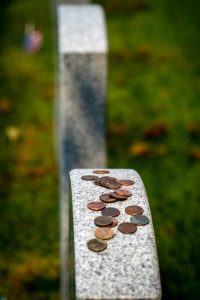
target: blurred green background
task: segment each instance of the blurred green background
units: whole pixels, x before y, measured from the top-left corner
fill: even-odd
[[[134,168],[141,174],[147,190],[153,217],[160,265],[163,294],[163,299],[200,299],[199,272],[199,235],[200,231],[199,212],[200,193],[198,189],[200,170],[200,111],[199,107],[200,73],[200,41],[199,37],[200,19],[199,15],[200,5],[199,0],[185,1],[173,0],[103,0],[93,2],[102,4],[105,8],[109,42],[108,113],[108,123],[107,138],[109,167],[120,168]],[[0,157],[0,295],[10,300],[47,299],[59,299],[59,226],[58,175],[55,151],[53,144],[53,122],[55,79],[55,25],[51,3],[47,0],[5,0],[1,2],[0,17],[1,30],[0,43],[0,123],[1,129],[0,142],[1,148]],[[44,39],[42,49],[36,53],[27,54],[22,46],[24,27],[26,22],[34,22],[37,29],[43,33]]]

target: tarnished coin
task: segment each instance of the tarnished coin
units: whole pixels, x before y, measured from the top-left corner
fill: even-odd
[[[99,216],[95,218],[94,221],[95,225],[101,227],[105,227],[111,225],[113,222],[113,220],[111,216]]]
[[[98,174],[106,174],[111,173],[107,170],[94,170],[93,173]]]
[[[106,204],[102,202],[92,202],[88,203],[87,207],[91,210],[96,211],[102,210],[102,209],[106,207]]]
[[[149,223],[149,220],[147,216],[143,215],[138,215],[136,216],[132,216],[130,219],[131,223],[135,224],[136,225],[145,225]]]
[[[111,218],[113,219],[113,223],[107,227],[111,228],[116,227],[118,223],[117,219],[115,217]]]
[[[126,200],[127,198],[127,196],[116,194],[118,193],[113,192],[109,194],[111,195],[110,196],[116,199],[121,200]]]
[[[103,228],[96,228],[95,232],[95,236],[100,239],[105,240],[107,240],[113,238],[114,234],[113,230],[109,228],[105,228],[101,227]]]
[[[113,207],[108,207],[110,208],[104,208],[101,212],[103,216],[110,216],[115,217],[119,216],[120,212],[119,210]]]
[[[134,181],[130,180],[119,180],[119,183],[124,186],[129,186],[134,184]]]
[[[82,180],[91,181],[92,181],[98,178],[98,176],[92,175],[85,175],[81,177]]]
[[[92,239],[88,241],[87,244],[88,247],[91,251],[98,252],[105,250],[107,247],[107,243],[104,241],[97,239]]]
[[[135,215],[141,215],[143,212],[144,211],[142,207],[133,205],[131,206],[129,206],[125,208],[125,210],[126,214],[134,216]]]
[[[121,187],[121,185],[117,180],[117,179],[112,177],[106,176],[99,179],[101,180],[99,181],[102,186],[110,189],[117,189]]]
[[[112,198],[109,194],[103,194],[100,196],[100,200],[106,203],[113,203],[117,201],[117,199],[116,198]]]
[[[100,182],[100,178],[98,178],[94,180],[94,184],[100,186],[101,186]]]
[[[114,192],[120,195],[128,197],[132,196],[132,192],[128,191],[129,190],[120,189],[116,189]]]
[[[122,233],[126,234],[130,234],[136,232],[137,230],[137,226],[135,224],[128,222],[123,222],[125,223],[121,223],[118,227],[118,230]]]

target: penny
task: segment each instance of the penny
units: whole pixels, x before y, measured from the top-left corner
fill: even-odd
[[[106,174],[111,173],[107,170],[96,170],[94,171],[93,172],[93,173],[98,174]]]
[[[141,206],[137,206],[131,205],[133,206],[129,206],[125,208],[125,210],[126,214],[134,216],[132,215],[141,215],[143,212],[144,211],[143,208],[139,207]]]
[[[111,225],[113,222],[113,220],[111,216],[99,216],[95,218],[94,221],[95,225],[101,227],[105,227]]]
[[[107,227],[111,228],[116,227],[118,223],[117,219],[115,217],[111,218],[113,219],[113,223]]]
[[[121,223],[118,227],[118,230],[122,233],[126,234],[130,234],[136,232],[137,230],[137,226],[135,224],[128,222],[123,222],[125,223]]]
[[[116,189],[114,192],[120,195],[128,197],[132,196],[132,193],[130,191],[122,189]]]
[[[100,182],[100,178],[98,178],[94,180],[94,184],[100,186],[101,186]]]
[[[105,228],[101,227],[103,228],[96,228],[95,232],[95,236],[100,239],[105,240],[107,240],[113,238],[114,234],[113,230],[109,228]]]
[[[104,208],[101,212],[103,216],[110,216],[115,217],[119,216],[120,212],[119,210],[113,207],[108,207],[110,208]]]
[[[117,189],[122,186],[121,185],[117,180],[117,179],[112,177],[106,176],[99,179],[101,180],[99,181],[101,185],[107,188],[112,189]]]
[[[130,180],[119,180],[119,183],[124,186],[129,186],[134,184],[134,181]]]
[[[107,243],[98,239],[92,239],[88,241],[87,244],[88,247],[91,251],[98,252],[105,250],[107,247]]]
[[[113,203],[117,201],[116,198],[112,198],[109,194],[103,194],[100,196],[100,200],[107,203]]]
[[[98,178],[98,176],[92,175],[85,175],[80,178],[87,181],[92,181]]]
[[[102,209],[106,207],[106,204],[102,202],[92,202],[88,203],[87,207],[91,210],[96,211],[102,210]]]
[[[143,215],[138,215],[136,216],[132,216],[130,219],[131,223],[135,224],[136,225],[145,225],[149,223],[149,220],[147,216]]]
[[[113,192],[109,194],[111,195],[110,196],[116,199],[121,200],[125,200],[128,198],[126,196],[117,194],[118,193]]]

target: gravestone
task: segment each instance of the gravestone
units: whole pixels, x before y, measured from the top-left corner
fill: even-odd
[[[99,195],[111,192],[107,188],[95,185],[93,181],[87,181],[80,179],[84,175],[93,175],[93,169],[75,169],[70,172],[71,185],[72,191],[72,204],[73,217],[70,226],[70,231],[74,230],[75,278],[75,297],[79,300],[93,299],[98,300],[106,300],[110,299],[114,300],[121,299],[131,300],[138,299],[150,299],[154,300],[161,299],[161,290],[159,270],[155,239],[151,214],[147,196],[143,183],[139,175],[135,170],[129,169],[107,169],[111,172],[107,175],[120,179],[129,179],[135,181],[134,185],[122,188],[132,191],[132,196],[126,200],[108,204],[107,207],[114,207],[120,210],[120,214],[117,218],[118,222],[130,222],[130,216],[125,213],[125,208],[130,205],[138,205],[144,209],[144,213],[149,219],[149,224],[142,226],[137,226],[137,231],[133,234],[123,234],[117,230],[117,227],[113,228],[115,235],[112,239],[107,241],[107,249],[98,253],[90,251],[87,247],[87,242],[95,237],[94,233],[95,228],[94,219],[102,213],[89,210],[86,205],[92,201],[99,201]],[[106,175],[97,175],[101,177]]]
[[[97,5],[86,5],[59,5],[57,12],[58,36],[58,99],[57,110],[59,145],[60,179],[60,188],[61,202],[60,206],[61,222],[61,288],[62,300],[67,299],[67,278],[68,260],[67,256],[68,222],[67,218],[68,214],[68,202],[67,174],[72,168],[91,167],[104,167],[106,163],[105,128],[105,102],[106,88],[107,66],[107,40],[104,21],[104,14],[102,8]]]

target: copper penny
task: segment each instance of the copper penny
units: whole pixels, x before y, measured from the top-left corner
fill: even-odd
[[[102,210],[102,209],[106,207],[106,204],[102,202],[92,202],[88,203],[87,207],[91,210],[96,211]]]
[[[128,198],[126,196],[117,194],[116,192],[112,192],[111,194],[110,192],[110,196],[116,199],[121,200],[125,200]]]
[[[105,227],[111,225],[113,222],[113,220],[111,216],[99,216],[95,218],[94,221],[95,225],[101,227]]]
[[[107,240],[113,238],[114,234],[113,230],[109,228],[105,228],[101,227],[103,228],[96,228],[95,232],[95,236],[100,239],[105,240]]]
[[[131,223],[135,224],[136,225],[142,225],[140,226],[144,225],[147,225],[149,222],[149,220],[147,216],[143,215],[139,215],[135,216],[132,216],[130,219]]]
[[[130,180],[119,180],[119,183],[124,186],[129,186],[134,184],[134,181]]]
[[[111,228],[116,227],[118,223],[117,219],[115,217],[111,218],[113,219],[113,223],[107,227]]]
[[[121,223],[118,227],[118,230],[122,233],[126,234],[130,234],[136,232],[137,230],[137,226],[135,224],[128,222],[123,222],[125,223]]]
[[[101,180],[99,181],[102,186],[110,189],[117,189],[121,187],[121,185],[117,180],[117,179],[112,177],[106,176],[99,179]]]
[[[113,207],[108,207],[110,208],[104,208],[101,212],[103,216],[110,216],[115,217],[119,216],[120,212],[119,210]]]
[[[91,181],[92,181],[98,178],[98,176],[92,175],[85,175],[81,177],[82,180]]]
[[[100,178],[98,178],[94,180],[94,184],[100,186],[101,186],[100,182]]]
[[[93,173],[98,174],[106,174],[111,173],[107,170],[96,170],[94,171],[93,172]]]
[[[107,247],[107,243],[101,240],[97,239],[92,239],[88,241],[87,244],[88,247],[91,251],[98,252],[105,250]]]
[[[100,200],[107,203],[113,203],[117,201],[116,198],[112,198],[109,194],[103,194],[100,196]]]
[[[139,207],[141,206],[137,206],[131,205],[133,206],[129,206],[125,208],[125,210],[126,214],[134,216],[132,215],[141,215],[143,212],[144,211],[143,208]]]
[[[114,192],[120,195],[128,197],[132,196],[132,192],[128,191],[129,190],[120,189],[116,189]]]

